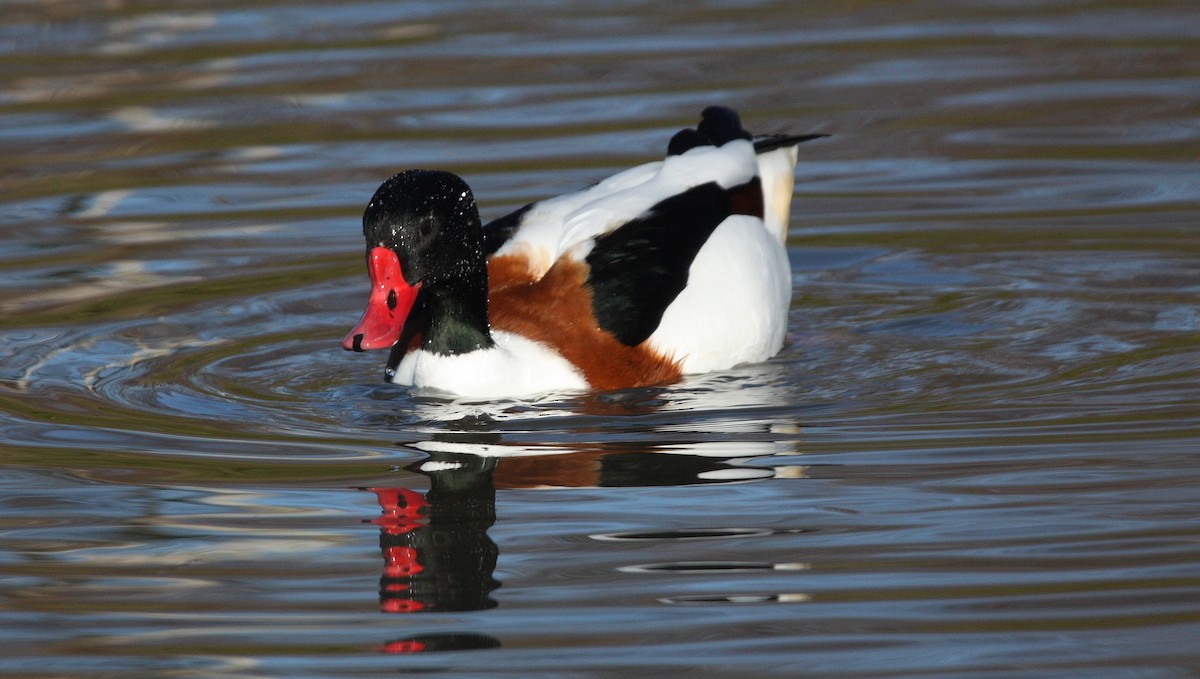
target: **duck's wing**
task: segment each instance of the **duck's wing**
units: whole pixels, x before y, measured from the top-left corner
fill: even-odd
[[[485,226],[484,243],[486,252],[499,256],[510,255],[526,262],[531,279],[539,279],[560,257],[635,218],[662,201],[696,186],[710,182],[726,187],[744,184],[757,172],[749,133],[742,129],[737,114],[730,109],[711,107],[705,110],[698,128],[681,131],[670,142],[667,159],[644,164],[618,173],[585,190],[529,204]]]
[[[600,327],[612,333],[625,345],[634,346],[646,340],[658,326],[664,312],[687,285],[691,264],[714,230],[733,213],[732,193],[712,181],[689,189],[663,200],[638,217],[627,221],[611,231],[596,237],[584,260],[589,268],[587,283],[592,292],[593,313]]]
[[[595,316],[600,325],[628,344],[643,344],[678,361],[683,372],[705,371],[764,359],[776,353],[784,340],[791,289],[790,267],[784,246],[798,144],[824,135],[774,135],[750,140],[731,110],[709,109],[699,127],[676,134],[664,165],[686,161],[691,154],[717,154],[696,165],[711,173],[713,165],[739,169],[691,187],[657,203],[641,215],[595,237],[586,255]]]
[[[572,256],[578,259],[586,255],[592,240],[644,215],[652,208],[697,186],[711,183],[726,189],[743,185],[753,180],[758,171],[752,144],[748,141],[739,140],[720,146],[698,146],[682,154],[626,170],[586,190],[534,203],[488,225],[485,229],[485,247],[497,256],[511,255],[525,260],[532,279],[538,279],[561,257]]]
[[[655,161],[624,170],[609,177],[588,189],[530,203],[483,226],[485,252],[490,256],[514,240],[519,244],[543,247],[548,251],[557,249],[557,244],[567,216],[585,205],[645,183],[659,172],[662,162]],[[508,249],[518,249],[515,244]]]
[[[484,250],[486,255],[491,256],[500,248],[511,239],[520,228],[521,224],[527,213],[535,207],[538,203],[529,203],[514,211],[486,224],[482,228]]]
[[[488,255],[513,255],[527,259],[533,279],[540,278],[561,255],[560,242],[570,216],[585,206],[603,201],[609,197],[645,183],[659,172],[662,162],[656,161],[622,171],[587,189],[531,203],[484,226],[484,247]]]
[[[764,212],[768,229],[782,241],[786,236],[787,218],[790,205],[797,144],[822,135],[770,135],[752,138],[731,108],[711,107],[704,110],[699,126],[682,130],[670,140],[667,158],[622,171],[585,190],[526,205],[484,227],[484,245],[489,255],[512,255],[527,263],[530,278],[537,280],[562,256],[585,257],[593,240],[645,215],[651,208],[709,182],[729,191],[761,180],[759,192],[743,192],[743,198],[766,207],[752,210],[743,206],[743,213]]]
[[[632,220],[639,219],[661,204],[689,194],[692,189],[711,183],[724,190],[745,185],[753,180],[758,171],[751,143],[739,140],[720,146],[704,146],[696,147],[680,155],[669,156],[660,163],[656,173],[646,181],[587,203],[566,215],[557,247],[560,256],[568,255],[581,246],[586,249],[591,240],[611,232]]]

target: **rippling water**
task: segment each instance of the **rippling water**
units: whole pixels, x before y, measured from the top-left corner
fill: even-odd
[[[443,672],[456,676],[1193,676],[1200,666],[1200,408],[1200,10],[1182,2],[932,3],[622,3],[350,2],[322,6],[267,3],[5,3],[0,35],[0,673],[9,676],[319,676]],[[775,360],[662,388],[492,403],[451,402],[381,383],[382,357],[342,353],[338,343],[366,296],[358,218],[375,185],[399,168],[451,168],[472,182],[486,216],[587,184],[660,153],[668,136],[709,103],[734,103],[755,131],[830,132],[832,138],[803,146],[789,243],[796,288],[787,347]]]

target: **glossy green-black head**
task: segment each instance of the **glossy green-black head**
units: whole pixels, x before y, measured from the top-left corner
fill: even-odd
[[[395,347],[388,366],[393,369],[408,344],[403,338],[421,336],[421,348],[437,354],[459,354],[493,346],[488,323],[487,264],[478,212],[472,192],[463,179],[444,171],[408,170],[391,177],[378,188],[364,212],[363,225],[372,290],[367,309],[359,323],[343,341],[344,348],[356,350]]]
[[[384,247],[396,253],[406,281],[412,285],[422,284],[427,288],[435,288],[463,277],[468,271],[487,266],[482,244],[480,219],[474,197],[466,182],[452,173],[432,170],[406,170],[388,179],[376,191],[364,212],[363,226],[368,252],[376,247]]]

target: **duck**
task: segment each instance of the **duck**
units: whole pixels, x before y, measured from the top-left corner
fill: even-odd
[[[500,398],[579,390],[610,390],[671,384],[690,374],[723,370],[772,358],[784,344],[793,283],[785,245],[799,144],[825,134],[751,136],[731,107],[710,106],[702,111],[698,125],[672,135],[664,158],[619,172],[583,190],[534,202],[483,225],[472,190],[461,177],[443,170],[406,169],[381,183],[362,214],[370,290],[366,311],[341,344],[349,351],[390,350],[384,381],[465,397]]]

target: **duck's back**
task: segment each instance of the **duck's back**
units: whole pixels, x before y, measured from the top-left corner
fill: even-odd
[[[672,142],[668,158],[617,174],[587,190],[536,203],[485,227],[491,259],[494,326],[534,335],[530,324],[558,329],[544,333],[572,337],[559,352],[611,359],[634,348],[658,367],[642,383],[654,383],[679,374],[716,370],[768,358],[780,350],[785,338],[792,280],[785,246],[797,145],[813,136],[752,138],[729,109],[708,109],[698,129],[682,131]],[[581,307],[571,312],[517,306],[516,298],[530,293],[545,276],[568,273],[582,278],[582,292],[571,299]],[[611,336],[598,354],[578,332],[564,332],[562,318]]]

